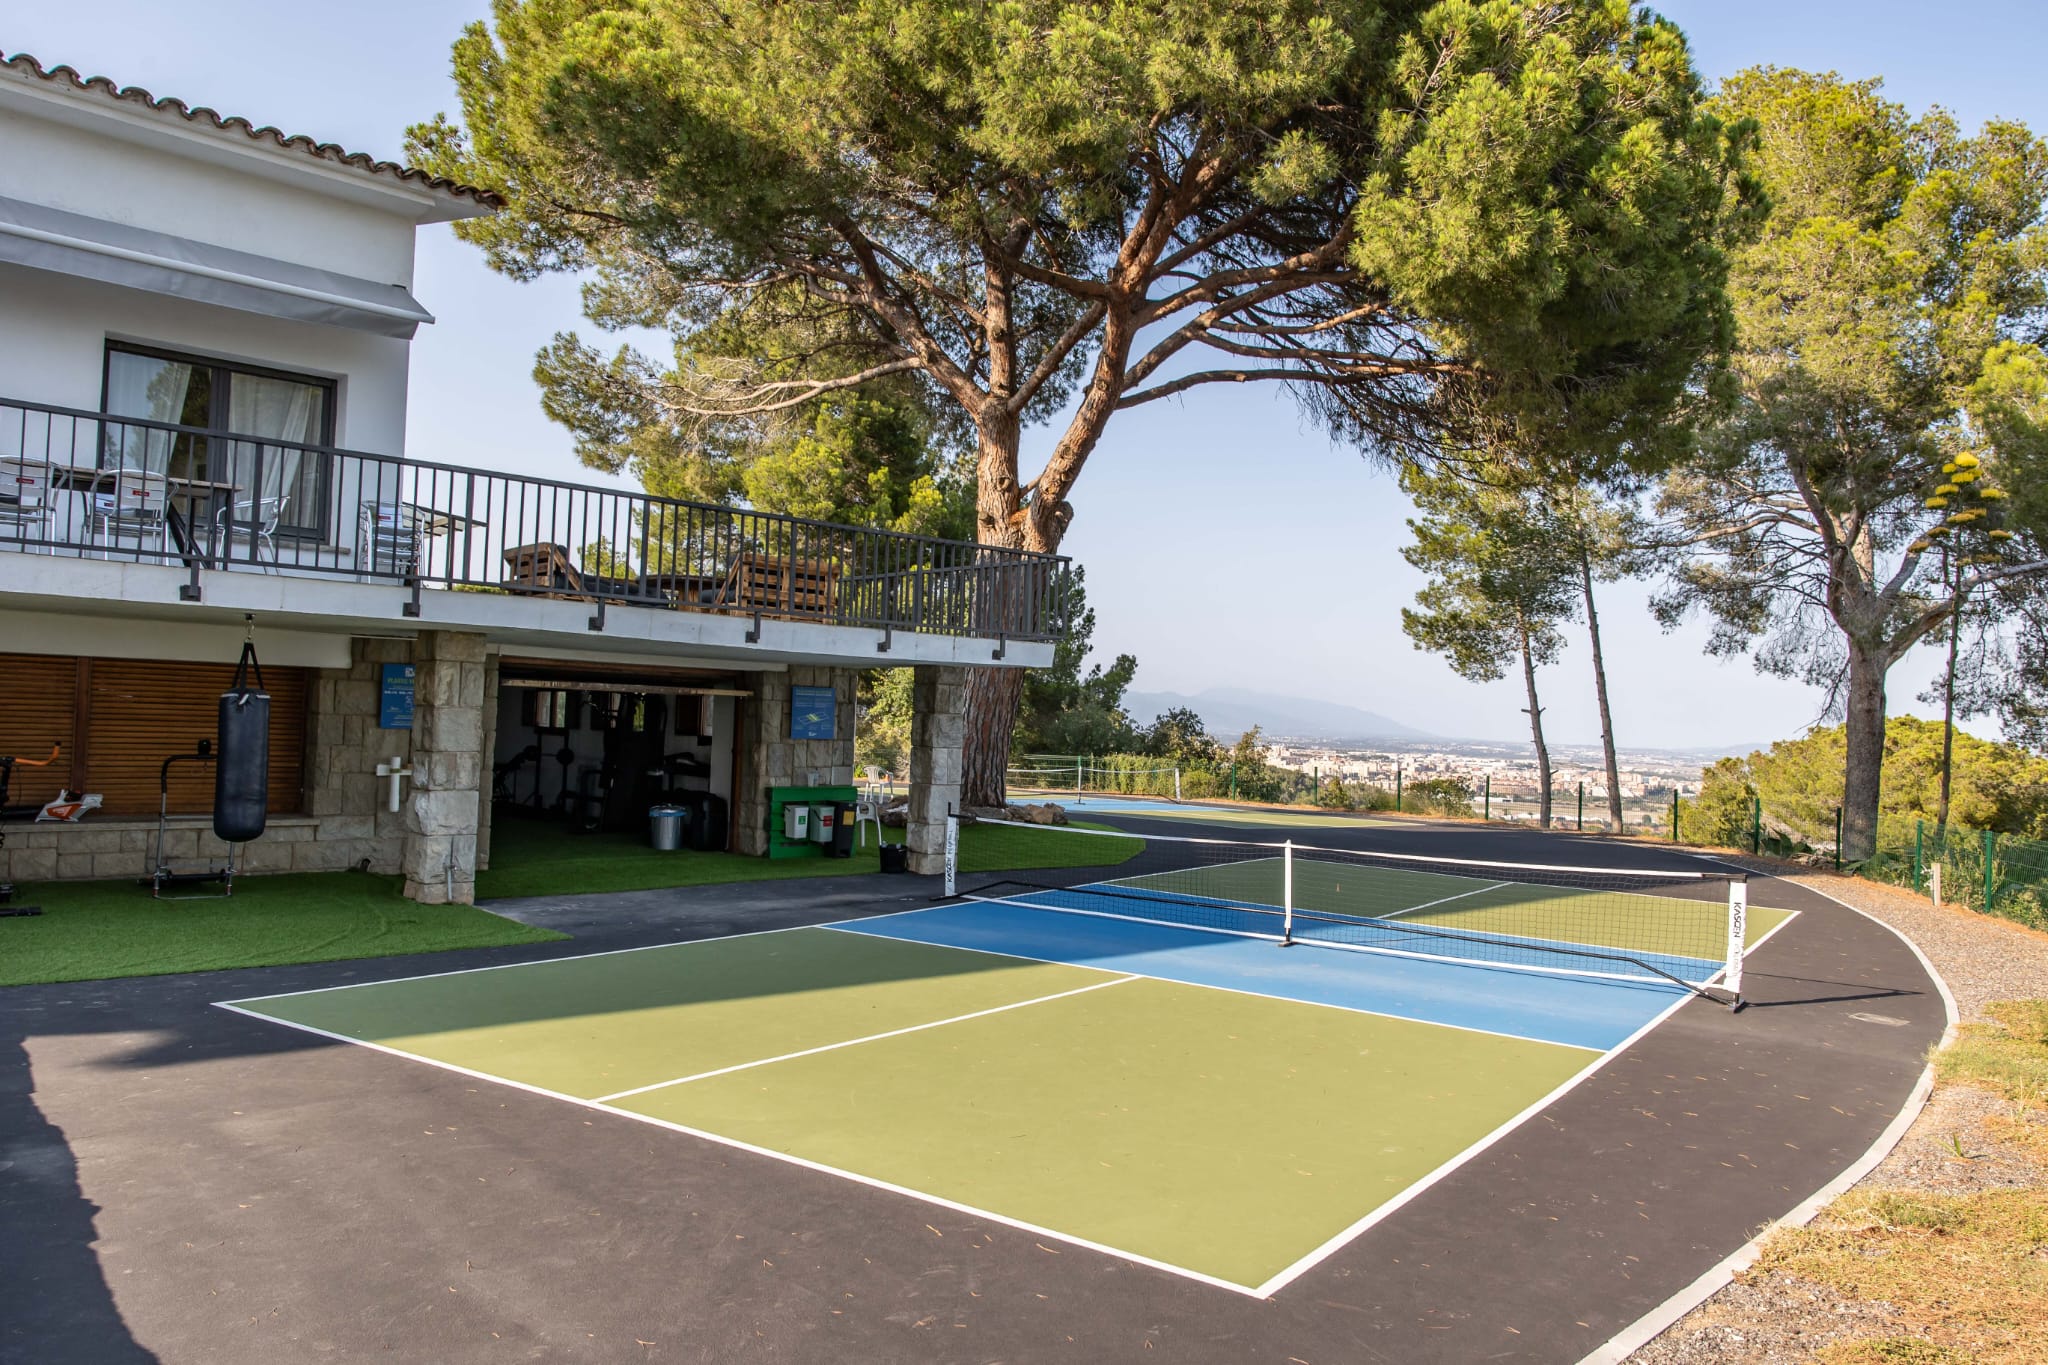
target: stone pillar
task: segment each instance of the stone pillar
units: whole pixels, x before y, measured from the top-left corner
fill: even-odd
[[[475,866],[479,872],[490,867],[490,854],[494,825],[493,789],[497,731],[500,707],[500,672],[498,655],[492,652],[485,661],[485,688],[481,716],[480,753],[481,757],[479,826]]]
[[[801,665],[782,672],[762,672],[753,676],[751,696],[746,700],[739,755],[740,769],[734,776],[738,821],[737,852],[759,856],[768,850],[768,792],[771,787],[811,786],[813,773],[819,786],[849,786],[853,783],[856,670]],[[834,736],[831,740],[791,740],[789,733],[792,686],[832,687],[836,697]]]
[[[910,871],[936,875],[944,871],[945,824],[948,815],[960,807],[968,671],[962,667],[916,665],[913,678],[909,804],[906,833]]]
[[[406,818],[402,866],[405,896],[425,904],[473,903],[479,817],[483,789],[484,755],[485,640],[481,634],[424,631],[415,642],[415,699],[411,789],[404,811]]]

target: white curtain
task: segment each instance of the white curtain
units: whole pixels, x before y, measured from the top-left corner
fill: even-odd
[[[233,433],[307,444],[320,440],[324,391],[314,386],[282,379],[236,372],[230,375],[228,427]],[[293,446],[235,442],[235,482],[248,491],[236,494],[238,502],[255,499],[267,504],[289,494],[293,504],[286,509],[287,520],[303,521],[311,511],[311,488],[302,488],[302,478],[309,478],[313,468],[304,453]],[[254,487],[260,448],[261,488]]]
[[[192,365],[127,352],[109,351],[106,412],[113,415],[173,423],[182,421],[192,376]],[[127,426],[111,426],[106,433],[105,465],[136,467],[166,472],[175,438],[174,434]]]

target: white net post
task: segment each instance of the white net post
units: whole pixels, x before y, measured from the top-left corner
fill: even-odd
[[[1292,840],[1283,842],[1283,935],[1282,939],[1283,945],[1291,943],[1294,913],[1294,848]]]
[[[944,896],[951,898],[956,894],[959,838],[959,819],[957,814],[949,813],[946,821],[945,836],[943,883]]]
[[[1075,794],[1077,800],[1082,798],[1084,790],[1084,773],[1083,760],[1076,758],[1076,771]]]
[[[1733,878],[1729,883],[1728,896],[1728,929],[1727,954],[1724,983],[1731,997],[1731,1004],[1738,1006],[1742,1003],[1742,981],[1744,957],[1746,945],[1747,895],[1746,880]]]
[[[1175,803],[1182,802],[1181,770],[1176,766],[1173,771],[1174,797]]]

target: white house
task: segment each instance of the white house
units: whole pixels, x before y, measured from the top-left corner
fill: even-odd
[[[412,292],[416,226],[494,212],[491,194],[19,55],[0,61],[0,588],[0,755],[54,762],[13,768],[11,812],[67,789],[102,794],[103,808],[76,825],[9,826],[0,880],[138,876],[160,856],[220,856],[205,827],[212,786],[205,762],[181,764],[165,787],[162,762],[212,734],[215,702],[252,627],[273,699],[269,831],[241,851],[244,871],[367,867],[402,872],[419,900],[469,899],[497,820],[575,815],[621,827],[643,822],[650,801],[684,803],[698,845],[780,854],[779,804],[852,781],[853,679],[878,663],[918,666],[912,864],[931,867],[944,811],[957,797],[965,668],[1047,665],[1064,578],[1060,559],[785,518],[468,467],[405,446],[409,338],[433,317]],[[160,850],[155,817],[163,789],[179,818]],[[405,770],[396,811],[379,763]],[[506,375],[508,401],[529,401],[524,376]]]

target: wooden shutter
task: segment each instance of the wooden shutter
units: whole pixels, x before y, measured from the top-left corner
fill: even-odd
[[[78,662],[70,657],[0,654],[0,753],[34,761],[47,758],[53,745],[61,747],[59,760],[45,767],[15,766],[7,800],[10,805],[48,802],[71,781],[76,751],[74,727]]]
[[[197,741],[216,736],[218,697],[231,686],[234,670],[232,665],[91,659],[86,718],[88,766],[85,789],[102,794],[106,813],[120,815],[152,815],[159,809],[159,769],[169,754],[195,752]],[[307,670],[275,667],[263,671],[272,700],[269,769],[271,812],[280,814],[301,812],[307,693]],[[213,785],[212,765],[181,763],[171,767],[170,812],[197,815],[211,810]]]

